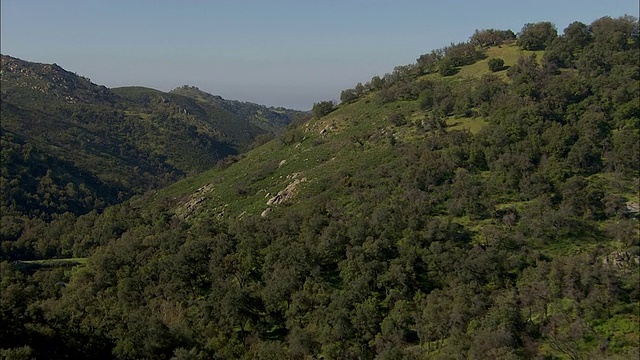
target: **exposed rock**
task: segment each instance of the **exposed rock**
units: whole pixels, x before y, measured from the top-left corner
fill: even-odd
[[[197,189],[189,198],[176,212],[178,216],[184,219],[188,218],[192,214],[199,208],[201,203],[205,200],[204,194],[212,191],[214,187],[213,184],[207,184]]]
[[[226,209],[228,206],[228,204],[224,204],[224,205],[214,208],[213,212],[215,213],[215,217],[218,219],[220,219],[224,218]],[[240,213],[239,218],[240,218],[244,215]]]
[[[271,212],[271,208],[269,208],[265,209],[261,214],[261,217],[265,217]]]
[[[615,251],[604,257],[603,264],[611,267],[618,270],[631,269],[636,269],[640,264],[640,258],[638,255],[634,255],[624,251]]]
[[[625,204],[626,208],[626,212],[632,216],[633,217],[637,217],[640,213],[640,205],[636,202],[635,202],[630,201]]]
[[[274,196],[267,201],[267,205],[278,205],[288,201],[294,197],[297,192],[297,188],[299,184],[306,181],[306,178],[299,179],[294,176],[295,180],[291,183],[284,189],[279,192]],[[297,175],[299,174],[294,174]]]

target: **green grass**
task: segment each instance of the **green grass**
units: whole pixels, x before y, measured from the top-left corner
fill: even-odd
[[[386,120],[387,114],[398,110],[396,107],[381,105],[372,101],[362,101],[340,107],[328,116],[312,120],[300,128],[292,130],[296,134],[286,141],[287,134],[249,152],[246,157],[224,169],[217,168],[177,183],[159,192],[155,201],[168,198],[175,202],[178,208],[188,201],[191,194],[207,184],[213,184],[214,191],[203,195],[207,200],[199,210],[195,218],[218,216],[224,208],[224,217],[236,217],[242,214],[258,215],[267,208],[266,201],[295,180],[291,177],[297,173],[299,179],[306,178],[298,187],[299,196],[304,197],[317,193],[320,185],[315,180],[324,178],[328,174],[352,171],[365,163],[373,167],[384,162],[384,158],[390,154],[387,150],[378,146],[378,142],[383,141],[379,134],[391,126]],[[400,110],[410,112],[416,105],[410,101]]]
[[[486,58],[475,63],[461,68],[459,72],[452,77],[465,78],[478,78],[490,72],[488,66],[489,60],[493,58],[502,58],[504,61],[504,69],[500,71],[496,72],[496,74],[502,77],[506,77],[506,69],[511,66],[515,65],[520,57],[523,56],[527,57],[535,53],[537,56],[538,61],[540,61],[545,51],[529,51],[520,49],[514,42],[497,47],[489,47],[486,52],[487,57]]]
[[[476,118],[463,118],[451,117],[446,120],[449,130],[469,130],[473,134],[477,134],[483,127],[487,125],[486,119],[480,117]]]

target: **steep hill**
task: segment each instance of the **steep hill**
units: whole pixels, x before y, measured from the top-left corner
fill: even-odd
[[[591,24],[572,23],[559,37],[553,28],[535,44],[528,41],[529,31],[550,30],[549,23],[527,24],[515,40],[511,31],[488,30],[474,34],[470,43],[456,44],[421,56],[416,62],[343,92],[340,105],[318,102],[311,120],[288,130],[237,160],[95,214],[53,221],[48,230],[23,235],[11,244],[14,254],[50,249],[61,257],[90,257],[67,274],[61,268],[37,271],[30,277],[5,261],[4,302],[2,337],[12,350],[47,354],[51,357],[170,358],[329,358],[402,359],[637,358],[640,339],[640,245],[638,227],[640,137],[640,57],[637,19],[604,17]],[[503,66],[488,66],[500,57]]]
[[[286,126],[295,121],[300,121],[305,118],[305,113],[280,107],[279,108],[269,107],[253,103],[230,100],[226,100],[221,97],[204,92],[196,87],[186,85],[172,90],[171,93],[182,95],[196,100],[198,104],[206,108],[215,108],[222,109],[248,120],[252,124],[266,131],[273,133],[279,133]]]
[[[276,117],[265,117],[260,127],[254,124],[256,117],[245,108],[268,109],[257,105],[244,103],[236,109],[227,110],[223,105],[239,103],[219,98],[216,104],[203,104],[189,97],[140,87],[111,89],[91,83],[88,79],[69,72],[56,65],[33,63],[2,55],[2,100],[1,104],[3,155],[3,213],[39,215],[46,217],[69,210],[77,214],[87,212],[85,207],[71,207],[64,205],[67,194],[48,193],[47,200],[52,206],[29,205],[29,201],[42,202],[44,194],[37,195],[34,189],[35,183],[42,181],[47,171],[30,171],[34,167],[47,167],[45,163],[31,163],[28,156],[16,153],[18,147],[28,147],[40,154],[46,154],[46,162],[60,164],[51,169],[52,181],[61,189],[70,184],[77,188],[82,183],[86,189],[104,189],[83,195],[95,198],[94,208],[103,208],[105,204],[112,204],[135,193],[140,193],[166,185],[188,174],[194,174],[210,168],[226,156],[235,155],[247,150],[258,135],[267,136],[288,124],[293,116],[303,113],[290,110],[284,111]],[[20,180],[20,172],[36,178]]]

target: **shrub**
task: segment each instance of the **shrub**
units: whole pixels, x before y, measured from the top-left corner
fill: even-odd
[[[358,96],[355,89],[346,89],[341,92],[341,96],[340,97],[341,103],[349,103],[353,101],[357,100]]]
[[[439,73],[443,76],[450,76],[456,74],[457,70],[455,67],[455,65],[454,61],[449,58],[445,57],[439,64]]]
[[[312,113],[314,117],[318,118],[326,115],[333,111],[334,107],[334,103],[331,101],[322,101],[314,104],[312,109]]]
[[[504,67],[504,60],[500,58],[493,58],[488,61],[488,66],[490,70],[490,71],[495,72],[502,70]]]
[[[468,43],[463,43],[453,44],[449,46],[444,49],[445,59],[449,59],[453,62],[454,66],[470,65],[483,58],[484,56],[483,52],[479,50],[473,44],[466,42]]]
[[[401,114],[396,112],[392,112],[387,118],[388,121],[394,125],[399,126],[405,125],[406,121],[405,117]]]

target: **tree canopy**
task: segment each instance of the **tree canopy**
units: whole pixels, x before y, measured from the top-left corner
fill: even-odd
[[[555,25],[550,22],[540,22],[536,23],[526,23],[518,35],[518,45],[526,50],[542,50],[549,46],[557,38],[557,31]]]

